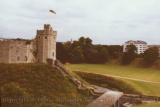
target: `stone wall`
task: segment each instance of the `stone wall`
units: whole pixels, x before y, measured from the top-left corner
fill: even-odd
[[[31,51],[32,47],[32,45],[31,41],[21,40],[15,40],[10,42],[9,57],[10,58],[9,61],[11,63],[29,63],[33,62],[32,59],[33,61],[32,57],[33,59]]]
[[[52,27],[49,25],[44,25],[44,29],[42,30],[37,30],[37,34],[36,38],[37,44],[37,58],[38,62],[42,63],[46,63],[47,61],[47,59],[51,59],[55,60],[56,58],[56,38],[57,32],[55,31],[53,31]]]
[[[32,53],[33,46],[32,41],[28,40],[12,39],[10,40],[4,40],[0,42],[0,63],[29,63],[34,62],[34,57]]]
[[[0,63],[9,63],[9,43],[7,41],[1,40],[0,43]]]

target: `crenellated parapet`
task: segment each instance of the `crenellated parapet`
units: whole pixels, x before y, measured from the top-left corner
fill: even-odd
[[[41,35],[57,35],[57,32],[55,30],[54,32],[51,26],[52,25],[47,24],[46,25],[45,23],[44,28],[43,30],[37,30],[37,34],[38,36]]]

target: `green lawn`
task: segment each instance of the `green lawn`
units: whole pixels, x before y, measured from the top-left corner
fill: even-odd
[[[128,80],[123,79],[123,81],[124,81],[129,84],[133,87],[138,91],[145,95],[150,95],[153,96],[151,95],[156,96],[160,96],[160,84],[145,83],[143,82],[138,81]]]
[[[76,71],[74,70],[78,71],[76,70],[82,71],[96,73],[105,74],[109,74],[118,76],[122,76],[129,77],[133,78],[133,77],[137,79],[141,79],[151,81],[160,82],[160,70],[153,69],[149,68],[138,68],[130,66],[112,65],[114,64],[69,64],[65,66],[69,68],[69,69],[73,71],[73,70]]]
[[[125,77],[139,79],[143,80],[156,82],[160,82],[160,71],[155,69],[147,68],[138,68],[131,66],[125,66],[109,64],[67,64],[66,67],[71,70],[74,71],[79,71],[95,73],[106,75],[120,76]],[[130,80],[126,79],[120,79],[131,85],[136,89],[146,95],[151,95],[160,96],[160,84],[156,83],[156,84],[151,83],[147,83],[139,81]]]
[[[160,107],[160,104],[144,104],[140,105],[136,105],[132,107]]]

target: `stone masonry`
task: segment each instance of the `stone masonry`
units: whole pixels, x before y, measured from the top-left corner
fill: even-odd
[[[51,26],[49,24],[45,24],[43,30],[37,30],[37,34],[35,38],[35,39],[30,40],[22,39],[0,39],[0,63],[46,63],[48,58],[49,59],[56,60],[56,40],[57,32],[53,30]]]

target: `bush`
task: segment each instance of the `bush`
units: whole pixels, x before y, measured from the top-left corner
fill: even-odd
[[[153,64],[153,68],[160,69],[160,59],[158,60]]]
[[[143,56],[144,62],[145,62],[147,66],[153,65],[157,60],[159,56],[159,52],[157,47],[153,47],[148,49],[144,52]]]
[[[144,65],[144,61],[143,58],[137,58],[130,64],[137,67],[144,67],[145,63]]]

